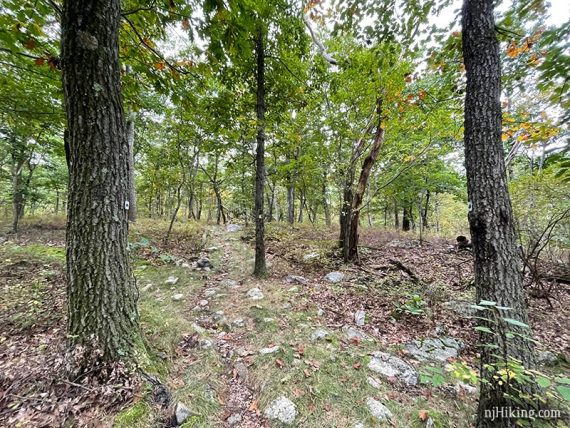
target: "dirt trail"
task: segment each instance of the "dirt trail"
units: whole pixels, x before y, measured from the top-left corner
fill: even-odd
[[[206,283],[196,303],[198,305],[208,302],[203,312],[195,316],[194,321],[206,330],[207,334],[213,339],[213,347],[219,354],[225,365],[225,370],[221,377],[224,386],[220,394],[220,401],[224,410],[222,414],[223,426],[230,427],[265,427],[269,426],[258,408],[258,399],[248,368],[252,361],[253,345],[249,343],[245,331],[249,328],[246,314],[241,313],[240,308],[252,302],[246,295],[252,281],[249,263],[245,256],[251,251],[248,245],[242,242],[237,233],[230,233],[218,228],[212,231],[212,245],[218,249],[220,257],[217,266],[213,265],[213,274]]]

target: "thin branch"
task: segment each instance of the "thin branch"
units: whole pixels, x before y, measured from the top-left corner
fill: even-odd
[[[326,49],[322,42],[318,39],[312,27],[308,17],[303,13],[303,21],[305,25],[309,31],[314,44],[319,48],[322,57],[328,62],[333,65],[338,65],[338,61],[329,54]]]

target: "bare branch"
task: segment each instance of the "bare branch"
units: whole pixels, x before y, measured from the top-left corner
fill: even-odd
[[[317,37],[312,27],[308,17],[303,13],[303,21],[309,31],[314,44],[319,48],[322,57],[328,62],[333,65],[338,65],[337,60],[330,55],[321,41]]]

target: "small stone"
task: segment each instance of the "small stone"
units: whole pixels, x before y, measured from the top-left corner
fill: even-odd
[[[366,334],[350,326],[344,326],[342,329],[346,336],[346,337],[349,341],[358,340],[371,340]]]
[[[284,310],[287,310],[291,308],[292,307],[291,303],[287,302],[285,303],[280,307]]]
[[[184,268],[188,269],[192,267],[191,266],[189,263],[185,262],[181,264],[181,267]]]
[[[322,340],[327,338],[329,334],[326,330],[322,329],[316,329],[311,335],[311,340],[314,341]]]
[[[384,421],[392,417],[392,413],[388,408],[378,401],[373,398],[369,397],[366,400],[367,407],[368,407],[373,417],[374,417],[380,421]]]
[[[245,320],[244,322],[243,318],[237,318],[231,323],[235,326],[239,328],[241,328],[245,327]]]
[[[240,347],[236,349],[236,354],[241,357],[245,357],[245,356],[249,355],[249,353],[244,347]]]
[[[381,388],[381,384],[379,380],[373,377],[369,376],[368,378],[367,376],[367,381],[369,384],[371,386],[376,389],[380,389]]]
[[[295,293],[299,291],[299,288],[296,286],[292,286],[294,287],[290,287],[287,291],[293,293]]]
[[[363,423],[359,422],[357,424],[356,422],[353,426],[353,428],[365,428],[365,425]]]
[[[247,297],[251,299],[252,300],[260,300],[264,298],[264,296],[260,289],[258,288],[251,288],[247,293]]]
[[[242,421],[242,417],[241,415],[236,413],[236,414],[231,415],[227,420],[227,423],[231,426],[232,426]]]
[[[365,311],[361,310],[360,310],[355,313],[355,322],[357,326],[364,326],[365,322],[365,318],[366,314]]]
[[[226,231],[231,233],[236,232],[237,232],[241,231],[242,227],[240,225],[236,224],[228,224],[226,228]]]
[[[429,417],[426,422],[425,428],[435,428],[435,423],[433,419],[434,418]]]
[[[209,288],[204,291],[204,296],[206,297],[210,297],[214,296],[217,292],[217,289],[215,288]]]
[[[403,360],[387,353],[381,352],[374,352],[372,358],[368,365],[369,369],[386,377],[394,377],[401,382],[408,386],[415,386],[418,382],[418,374],[414,368]]]
[[[234,365],[234,369],[238,377],[243,380],[247,380],[248,376],[248,371],[247,367],[244,363],[240,362],[238,362]]]
[[[459,383],[455,385],[456,392],[459,394],[466,394],[471,395],[476,393],[477,392],[477,388],[471,385],[463,383]]]
[[[219,250],[219,248],[215,246],[214,246],[207,248],[206,251],[209,252],[215,252]]]
[[[306,261],[311,261],[319,258],[320,257],[319,253],[314,252],[303,255],[303,260]]]
[[[174,285],[178,282],[179,278],[178,277],[170,276],[169,276],[165,282],[165,284],[170,285]]]
[[[202,339],[201,341],[200,339],[199,345],[201,349],[211,349],[213,345],[213,343],[211,340],[207,339]]]
[[[341,282],[344,278],[344,274],[340,272],[336,271],[335,271],[327,274],[325,277],[326,280],[331,283],[337,283]]]
[[[153,284],[150,283],[146,285],[141,289],[141,292],[146,292],[150,290],[152,288]]]
[[[293,423],[297,415],[297,411],[294,403],[286,397],[282,396],[271,403],[268,408],[265,409],[264,413],[266,417],[270,419],[277,420],[284,424],[289,425]]]
[[[294,275],[288,275],[286,278],[286,282],[293,284],[307,285],[308,284],[308,280],[302,276]]]
[[[263,322],[266,323],[273,323],[274,321],[274,319],[269,317],[265,317],[264,319],[263,317]]]
[[[324,314],[324,310],[322,308],[318,308],[317,315],[319,316],[323,316]]]
[[[178,425],[182,425],[192,414],[191,410],[181,402],[178,402],[176,406],[175,411],[176,420]]]
[[[240,286],[239,285],[238,281],[233,280],[229,279],[226,279],[220,282],[220,284],[224,287],[232,288],[236,288]]]
[[[211,269],[211,267],[207,266],[200,269],[205,272],[209,272]]]
[[[276,345],[274,346],[260,349],[259,352],[260,355],[265,355],[274,353],[278,351],[279,350],[279,346]]]
[[[205,329],[197,324],[196,323],[192,323],[192,327],[196,332],[200,334],[204,334],[205,333]]]
[[[205,300],[200,300],[199,302],[199,306],[205,307],[208,306],[209,303],[208,300],[203,299]]]
[[[224,311],[220,311],[222,310],[215,312],[212,317],[215,321],[219,321],[220,319],[224,318]]]
[[[539,351],[537,358],[537,362],[539,365],[548,366],[555,366],[558,362],[558,356],[554,353],[550,351],[541,351],[540,353]]]
[[[175,301],[179,301],[183,299],[184,297],[184,295],[180,293],[178,294],[176,294],[172,296],[172,300]]]
[[[447,361],[450,358],[456,358],[464,346],[463,342],[452,337],[443,337],[439,338],[428,338],[421,340],[416,340],[409,342],[405,345],[405,350],[416,359],[421,361],[430,360],[435,360],[443,362]]]

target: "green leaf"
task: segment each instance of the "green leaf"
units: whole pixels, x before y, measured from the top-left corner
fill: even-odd
[[[556,389],[565,400],[570,402],[570,387],[561,385],[556,388]]]
[[[523,328],[530,328],[528,325],[522,322],[515,319],[509,318],[503,318],[505,322],[509,323],[509,324]]]
[[[551,385],[551,381],[548,378],[544,377],[537,377],[536,380],[537,384],[542,388],[546,388],[550,386]]]

